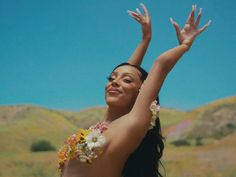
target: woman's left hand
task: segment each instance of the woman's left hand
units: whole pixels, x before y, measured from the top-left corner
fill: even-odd
[[[174,27],[176,31],[177,37],[180,44],[185,44],[190,48],[195,38],[201,33],[210,25],[211,21],[210,19],[207,24],[205,24],[202,28],[198,29],[199,24],[202,13],[202,9],[200,8],[196,21],[195,22],[194,16],[196,9],[196,5],[194,5],[193,4],[191,13],[189,15],[185,25],[183,29],[181,30],[177,22],[175,22],[171,17],[170,20]]]
[[[151,33],[151,19],[148,11],[145,5],[141,3],[140,4],[141,8],[143,9],[144,15],[142,14],[138,8],[136,8],[136,12],[128,10],[129,11],[127,11],[130,16],[134,18],[137,22],[141,24],[142,27],[143,39],[150,39],[152,34]]]

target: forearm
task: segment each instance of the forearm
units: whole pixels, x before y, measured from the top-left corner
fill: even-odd
[[[168,74],[178,61],[182,56],[185,53],[189,50],[189,46],[185,44],[182,44],[165,52],[158,57],[157,61],[158,63],[161,67],[163,72],[167,74]]]
[[[133,65],[140,66],[144,57],[148,47],[151,40],[151,36],[146,36],[148,37],[143,37],[142,41],[140,42],[132,55],[129,59],[128,62],[129,63]]]
[[[189,48],[186,44],[182,44],[165,52],[162,54],[155,60],[151,69],[149,72],[148,76],[143,84],[141,88],[138,96],[132,110],[132,114],[133,114],[143,120],[143,122],[149,121],[145,119],[142,118],[147,118],[145,117],[150,116],[148,111],[151,103],[155,99],[157,94],[159,94],[161,88],[168,74],[175,65],[177,62],[181,57]]]

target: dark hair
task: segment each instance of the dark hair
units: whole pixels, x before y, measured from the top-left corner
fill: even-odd
[[[138,148],[131,154],[125,164],[122,174],[125,177],[162,177],[161,173],[159,171],[159,166],[162,165],[160,161],[161,158],[163,154],[164,147],[163,138],[161,132],[161,126],[159,118],[159,116],[156,120],[156,126],[149,130],[142,141]],[[121,63],[113,69],[113,71],[117,68],[121,66],[128,65],[134,67],[139,70],[141,74],[140,78],[143,82],[146,78],[148,74],[144,69],[138,66],[127,63]],[[157,101],[159,105],[159,96],[157,96]]]

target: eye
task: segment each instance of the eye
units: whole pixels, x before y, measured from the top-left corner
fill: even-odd
[[[131,83],[133,81],[129,79],[124,79],[124,82],[127,83]]]
[[[109,76],[108,75],[107,80],[110,82],[114,80],[114,78],[110,76]]]

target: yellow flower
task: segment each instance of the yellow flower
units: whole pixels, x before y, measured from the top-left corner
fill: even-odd
[[[77,142],[82,143],[86,142],[85,141],[85,137],[90,133],[90,130],[80,129],[76,135],[76,138]]]

